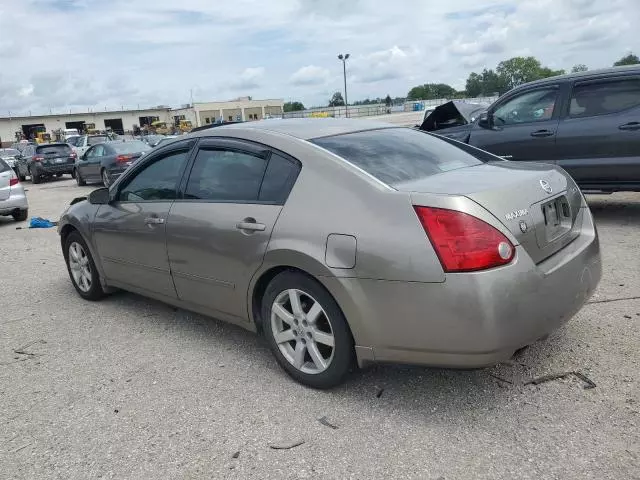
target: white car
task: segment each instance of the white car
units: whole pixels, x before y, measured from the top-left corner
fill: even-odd
[[[12,216],[17,221],[25,221],[28,217],[28,201],[23,187],[14,171],[5,161],[0,159],[0,215],[5,216]]]
[[[100,134],[96,135],[86,135],[74,137],[67,138],[67,143],[71,146],[73,150],[76,154],[78,158],[81,158],[84,154],[91,146],[109,141],[112,139],[108,135],[104,134]]]
[[[71,129],[64,129],[63,131],[64,139],[66,140],[71,137],[78,136],[79,136],[79,133],[77,129],[73,128]]]

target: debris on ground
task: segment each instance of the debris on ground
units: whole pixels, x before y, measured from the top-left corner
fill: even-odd
[[[509,380],[503,378],[497,375],[490,373],[489,372],[489,376],[490,376],[500,381],[501,382],[507,383],[509,384],[513,384],[513,382]]]
[[[627,319],[631,319],[633,318],[629,315],[624,315],[624,318]]]
[[[239,457],[240,453],[240,451],[236,451],[232,456],[232,458],[237,459]]]
[[[524,383],[524,385],[538,385],[542,383],[565,378],[569,376],[574,376],[582,380],[585,384],[584,389],[592,389],[596,387],[596,384],[584,374],[580,372],[574,371],[546,375],[539,377],[533,379]]]
[[[55,226],[57,226],[58,222],[55,222],[45,218],[39,217],[32,217],[30,221],[29,228],[51,228]]]
[[[378,398],[379,398],[383,395],[384,391],[384,388],[381,388],[377,391],[376,396]]]
[[[332,429],[338,429],[339,427],[329,422],[326,416],[324,416],[317,420],[322,424]]]
[[[286,441],[271,443],[269,445],[270,448],[279,450],[282,449],[291,449],[301,445],[305,443],[305,441],[301,439],[297,439],[299,440],[290,441]]]

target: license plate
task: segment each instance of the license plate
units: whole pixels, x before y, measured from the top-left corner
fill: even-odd
[[[55,161],[55,163],[62,163],[66,160],[63,158],[56,158]]]
[[[551,241],[554,240],[570,230],[572,224],[570,207],[566,197],[562,196],[541,205],[544,219],[547,241]]]

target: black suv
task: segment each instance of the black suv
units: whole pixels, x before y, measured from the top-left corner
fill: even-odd
[[[37,184],[41,182],[43,178],[50,178],[55,175],[59,177],[66,173],[73,175],[76,158],[76,154],[67,143],[51,143],[49,144],[29,145],[23,150],[22,154],[27,160],[28,173],[31,177],[33,183]]]
[[[569,172],[583,190],[611,192],[616,191],[640,191],[640,65],[576,73],[548,78],[516,87],[501,97],[483,113],[470,117],[460,110],[450,121],[442,117],[445,111],[456,111],[451,105],[443,106],[438,121],[425,121],[420,128],[461,141],[514,161],[540,161],[560,165]],[[437,118],[437,108],[431,116]]]

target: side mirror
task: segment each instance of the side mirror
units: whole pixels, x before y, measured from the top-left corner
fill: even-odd
[[[95,190],[90,193],[88,197],[89,204],[100,205],[107,205],[110,201],[110,193],[108,188],[104,187]]]
[[[493,119],[491,114],[487,112],[483,112],[478,118],[478,124],[480,127],[489,129],[492,128],[493,123]]]

